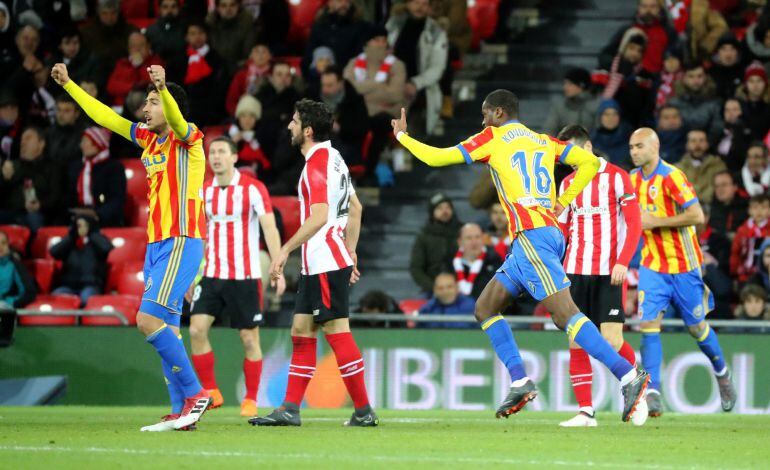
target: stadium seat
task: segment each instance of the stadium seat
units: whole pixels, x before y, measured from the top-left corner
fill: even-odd
[[[282,235],[282,240],[287,240],[294,235],[301,225],[300,216],[300,207],[298,198],[293,196],[276,196],[271,198],[273,208],[281,213],[284,228],[284,232]]]
[[[60,241],[62,237],[66,236],[69,229],[65,226],[50,226],[48,227],[42,227],[37,233],[31,247],[31,256],[34,258],[46,258],[53,259],[49,251],[50,247]]]
[[[217,125],[213,126],[207,126],[202,129],[202,131],[204,134],[204,140],[203,144],[204,150],[208,155],[208,147],[211,141],[216,138],[227,134],[228,126],[226,125]]]
[[[500,0],[468,0],[467,13],[467,17],[473,32],[472,45],[474,49],[478,48],[481,41],[490,37],[494,34],[498,21],[498,9]]]
[[[28,270],[31,276],[35,278],[39,294],[46,294],[50,293],[56,268],[56,264],[53,259],[35,259],[25,260],[24,264]]]
[[[427,301],[426,299],[416,298],[411,299],[404,299],[399,302],[399,308],[403,311],[405,315],[410,316],[416,316],[420,309]],[[407,328],[416,328],[416,322],[412,321],[407,321],[406,324]]]
[[[120,10],[124,18],[129,22],[135,19],[148,19],[151,21],[155,21],[151,18],[158,15],[160,0],[121,0],[120,5]]]
[[[96,295],[91,297],[83,309],[88,310],[119,311],[125,316],[131,326],[136,324],[136,317],[141,301],[141,297],[134,295]],[[121,325],[120,321],[116,318],[111,316],[83,316],[81,319],[81,325],[88,326],[112,326]]]
[[[318,10],[326,4],[326,0],[288,0],[290,15],[290,27],[287,38],[289,43],[303,46],[309,37],[312,26],[317,14]]]
[[[110,267],[110,272],[108,278],[108,289],[115,289],[120,294],[141,296],[144,292],[143,262],[130,262]]]
[[[108,264],[113,265],[133,261],[144,261],[147,240],[146,235],[146,229],[139,227],[128,227],[124,228],[106,228],[101,231],[106,237],[110,239],[114,247],[110,252],[108,256]]]
[[[119,160],[124,167],[127,183],[126,192],[127,190],[127,199],[138,201],[146,201],[147,197],[148,187],[146,171],[140,158],[126,158]]]
[[[26,247],[31,235],[30,231],[27,227],[19,225],[0,225],[0,230],[6,234],[11,248],[17,252],[23,255],[26,253]]]
[[[149,220],[149,211],[148,204],[142,200],[142,202],[130,200],[126,202],[125,217],[127,227],[139,227],[143,229],[146,229],[148,218]]]
[[[58,310],[71,310],[78,309],[80,304],[80,298],[75,295],[65,295],[40,295],[30,304],[25,308],[31,310],[45,311]],[[77,316],[72,315],[58,316],[27,316],[23,315],[19,317],[19,324],[26,326],[71,326],[77,324]]]

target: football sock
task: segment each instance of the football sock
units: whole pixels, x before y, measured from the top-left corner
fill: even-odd
[[[262,367],[262,360],[252,361],[244,358],[243,365],[243,370],[245,379],[246,391],[245,398],[257,401],[258,390],[260,382]]]
[[[629,362],[632,366],[636,366],[636,356],[634,351],[630,344],[626,341],[624,341],[622,346],[618,351],[619,355],[620,355]]]
[[[512,382],[527,377],[519,351],[510,327],[504,319],[503,316],[498,314],[488,318],[481,323],[481,328],[487,335],[498,357],[506,367],[509,372]]]
[[[188,357],[183,343],[171,329],[165,325],[145,338],[153,346],[164,361],[167,362],[171,369],[171,375],[176,378],[183,392],[185,397],[190,397],[199,393],[202,388]]]
[[[571,382],[577,403],[581,408],[592,407],[592,368],[589,356],[584,349],[569,349],[570,355],[570,365],[569,369]]]
[[[185,397],[183,391],[174,374],[172,374],[172,369],[169,363],[162,359],[162,365],[165,382],[167,386],[170,398],[172,414],[180,414],[183,408]]]
[[[644,369],[649,373],[650,379],[649,388],[660,391],[661,383],[661,364],[663,354],[659,328],[652,328],[648,329],[642,329],[641,352]]]
[[[215,356],[213,350],[207,353],[195,355],[192,355],[192,362],[203,386],[207,390],[217,389],[218,387],[215,375]]]
[[[704,332],[697,340],[698,345],[701,350],[708,358],[711,362],[714,370],[717,375],[723,375],[726,371],[726,365],[716,333],[707,324]]]
[[[327,334],[326,338],[331,347],[334,352],[341,376],[356,409],[361,409],[369,405],[369,402],[364,379],[364,364],[361,354],[353,337],[351,332],[344,332],[335,334]]]
[[[292,336],[293,349],[291,361],[289,369],[287,389],[284,402],[294,406],[292,408],[298,408],[301,404],[307,387],[315,371],[316,357],[317,339],[313,338]]]
[[[628,378],[627,374],[633,370],[633,366],[616,352],[602,336],[594,324],[582,313],[576,313],[569,321],[567,325],[567,333],[570,339],[576,343],[590,355],[604,364],[621,382],[624,386]]]

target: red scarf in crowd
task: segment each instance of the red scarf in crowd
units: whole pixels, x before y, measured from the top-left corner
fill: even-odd
[[[199,49],[195,49],[190,46],[187,47],[188,62],[187,71],[184,80],[185,85],[194,84],[208,77],[213,71],[205,58],[211,48],[206,44]]]
[[[256,95],[263,78],[269,75],[271,68],[270,64],[259,68],[253,61],[249,60],[247,63],[246,72],[246,93],[253,95]]]
[[[511,242],[510,236],[506,235],[505,237],[490,237],[490,245],[502,260],[506,258]]]
[[[391,68],[396,59],[392,54],[388,54],[379,67],[379,68],[374,77],[374,81],[380,83],[386,82]],[[365,81],[367,76],[367,59],[365,54],[361,53],[356,58],[354,64],[354,73],[356,81]]]
[[[83,156],[83,168],[78,178],[77,186],[78,200],[81,206],[94,207],[94,199],[92,189],[92,175],[93,167],[103,162],[109,158],[109,144],[110,132],[103,128],[97,127],[89,127],[84,132],[84,137],[88,138],[94,145],[98,149],[98,153],[89,157]]]
[[[486,253],[486,247],[483,247],[478,257],[470,264],[470,268],[466,274],[465,265],[463,261],[463,249],[461,248],[457,251],[453,260],[453,267],[456,273],[457,280],[460,293],[466,295],[470,295],[475,281],[483,266]]]

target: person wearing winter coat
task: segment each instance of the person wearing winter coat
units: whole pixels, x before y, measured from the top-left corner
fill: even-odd
[[[631,129],[621,118],[620,107],[616,101],[611,99],[602,101],[599,106],[597,113],[599,120],[599,124],[591,134],[591,140],[594,148],[606,154],[611,163],[621,166],[625,168],[630,168],[630,162],[628,142],[631,133]]]
[[[719,138],[723,123],[721,117],[722,113],[721,104],[716,95],[716,87],[712,79],[706,75],[704,67],[700,64],[689,64],[686,68],[684,78],[676,86],[676,95],[668,102],[679,109],[684,120],[685,126],[690,129],[703,129],[707,131],[710,142],[715,142]]]
[[[442,271],[452,271],[452,260],[458,248],[457,239],[461,224],[457,217],[451,200],[442,193],[436,193],[429,199],[429,220],[417,236],[411,251],[410,264],[410,273],[414,281],[423,292],[428,293],[432,291],[435,277]]]
[[[700,129],[695,129],[688,132],[687,139],[687,152],[676,166],[683,171],[694,188],[699,200],[706,203],[711,203],[714,191],[713,184],[714,175],[722,171],[726,170],[726,165],[719,157],[709,153],[709,145],[706,133]]]
[[[598,105],[598,99],[590,93],[591,79],[590,71],[580,68],[572,68],[565,73],[563,84],[563,97],[556,100],[552,103],[546,120],[543,126],[545,132],[551,135],[555,135],[564,127],[571,124],[580,125],[590,131],[595,124]]]

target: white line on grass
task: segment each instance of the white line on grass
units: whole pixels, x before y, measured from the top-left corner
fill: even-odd
[[[337,455],[305,453],[278,453],[198,450],[194,451],[176,451],[122,448],[86,447],[81,448],[71,447],[29,446],[0,446],[0,452],[100,453],[107,454],[178,456],[232,458],[263,458],[311,460],[324,459],[334,459],[360,462],[361,456],[351,455]],[[366,454],[365,459],[383,462],[400,463],[439,463],[448,464],[457,463],[509,465],[550,465],[574,467],[611,468],[628,468],[637,469],[641,466],[637,463],[607,463],[588,461],[547,460],[446,456],[417,456],[373,455]],[[692,467],[657,465],[649,465],[645,462],[642,466],[647,469],[671,470],[697,467]]]

